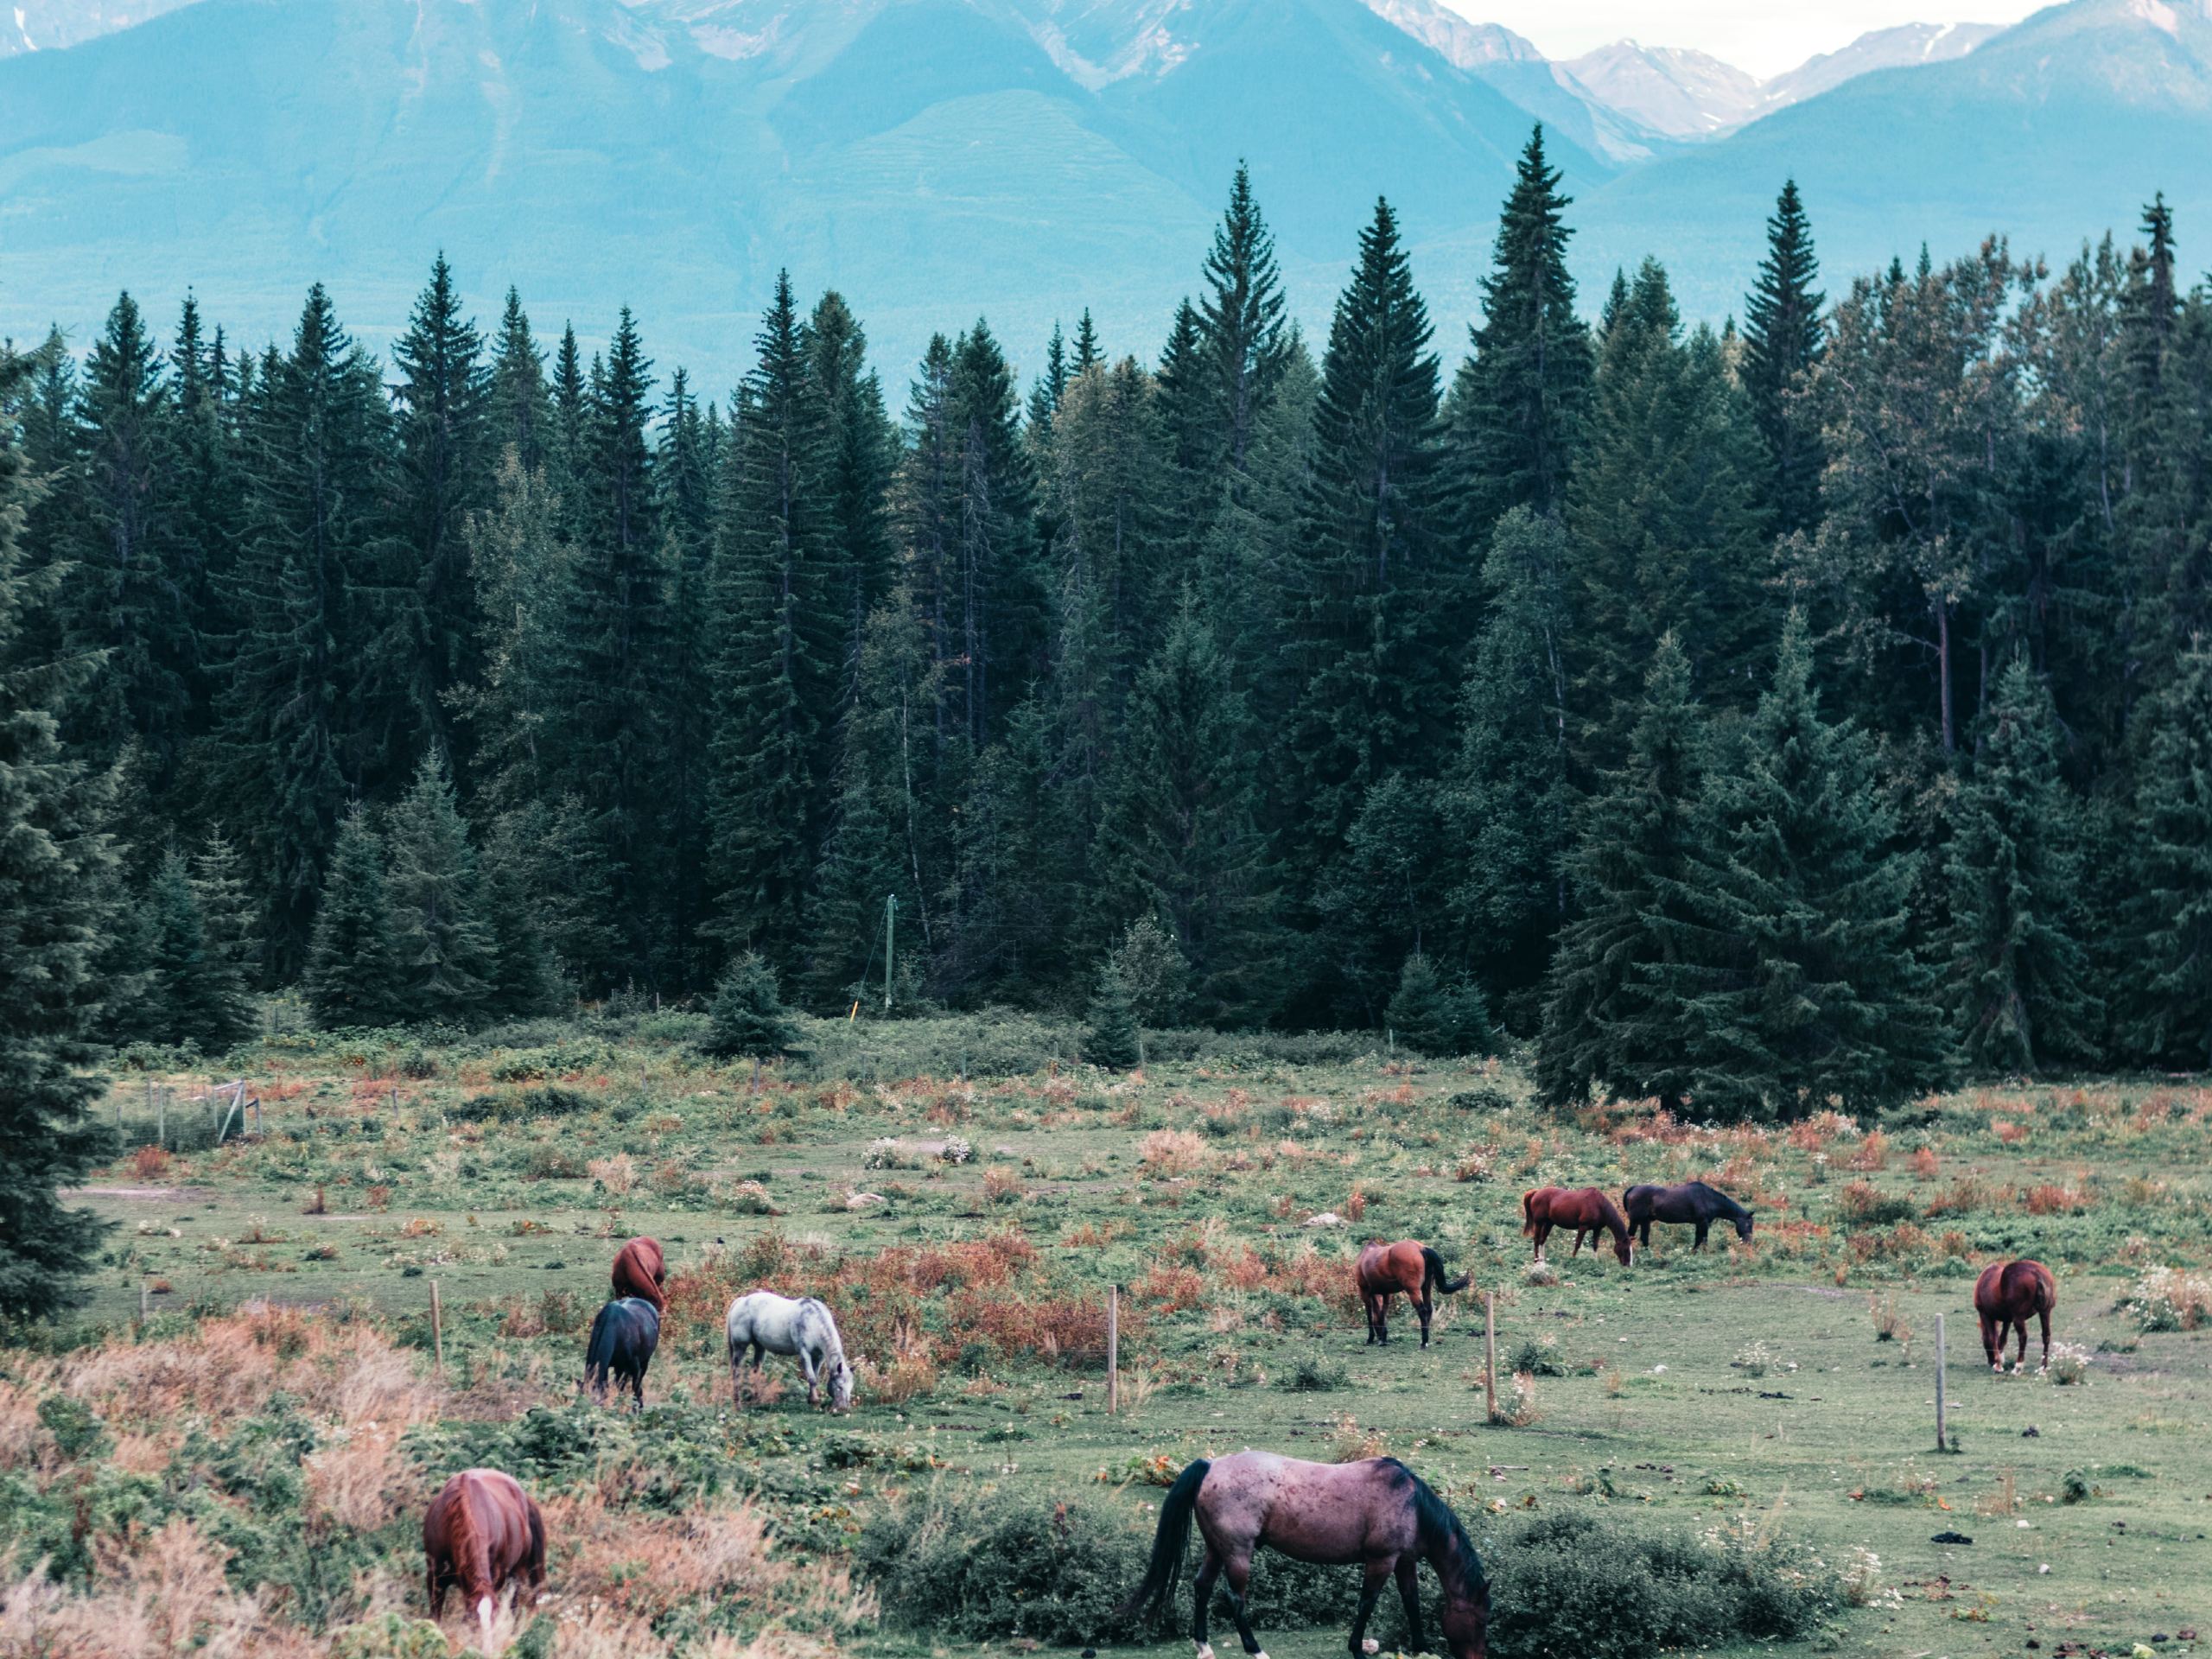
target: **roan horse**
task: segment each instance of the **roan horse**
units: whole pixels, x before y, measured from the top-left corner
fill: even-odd
[[[1596,1236],[1601,1229],[1613,1235],[1615,1255],[1624,1267],[1632,1262],[1632,1250],[1627,1224],[1620,1211],[1600,1189],[1592,1186],[1573,1190],[1548,1186],[1523,1193],[1524,1233],[1535,1240],[1535,1259],[1543,1261],[1546,1240],[1554,1227],[1573,1227],[1575,1230],[1573,1255],[1580,1252],[1586,1235],[1594,1250]]]
[[[819,1382],[827,1376],[830,1409],[840,1414],[850,1408],[854,1378],[834,1319],[825,1304],[811,1297],[795,1300],[763,1290],[742,1295],[732,1302],[726,1324],[728,1352],[738,1405],[743,1406],[743,1367],[748,1351],[756,1372],[766,1352],[796,1356],[807,1383],[809,1404],[819,1404]]]
[[[1405,1240],[1391,1244],[1371,1243],[1363,1249],[1355,1267],[1355,1280],[1366,1309],[1369,1344],[1388,1342],[1387,1320],[1391,1296],[1403,1293],[1420,1319],[1422,1348],[1429,1345],[1433,1291],[1457,1293],[1466,1289],[1470,1278],[1449,1279],[1440,1254],[1417,1241]]]
[[[2040,1262],[2025,1259],[1986,1267],[1977,1279],[1973,1300],[1979,1317],[1985,1354],[1994,1373],[2004,1373],[2003,1351],[2013,1329],[2018,1331],[2018,1346],[2013,1369],[2017,1373],[2024,1370],[2028,1336],[2026,1321],[2031,1315],[2039,1317],[2043,1352],[2042,1370],[2048,1370],[2051,1342],[2051,1315],[2056,1307],[2055,1275]]]
[[[441,1616],[448,1589],[457,1584],[477,1616],[483,1635],[483,1651],[492,1651],[491,1633],[496,1597],[509,1581],[520,1577],[534,1588],[544,1584],[545,1535],[540,1509],[510,1475],[480,1467],[456,1473],[432,1501],[423,1524],[429,1616],[435,1622]]]
[[[603,1404],[611,1381],[618,1389],[626,1382],[633,1395],[633,1409],[642,1409],[644,1378],[657,1348],[660,1328],[660,1316],[650,1301],[627,1296],[605,1303],[594,1319],[588,1337],[583,1385]]]
[[[668,1305],[664,1289],[666,1272],[662,1249],[657,1241],[646,1236],[628,1240],[614,1259],[611,1276],[612,1287],[616,1298],[635,1298],[650,1303],[658,1313],[665,1312]]]
[[[1245,1599],[1254,1551],[1263,1546],[1307,1563],[1363,1566],[1365,1584],[1347,1646],[1353,1656],[1376,1653],[1379,1644],[1364,1633],[1384,1584],[1395,1576],[1404,1608],[1409,1651],[1423,1650],[1416,1568],[1425,1557],[1436,1573],[1442,1589],[1441,1626],[1452,1659],[1484,1659],[1491,1593],[1477,1550],[1456,1516],[1432,1489],[1395,1459],[1382,1458],[1330,1465],[1247,1450],[1217,1459],[1195,1459],[1184,1469],[1162,1501],[1155,1539],[1144,1580],[1114,1615],[1118,1619],[1156,1610],[1171,1599],[1183,1567],[1193,1514],[1205,1541],[1204,1559],[1195,1580],[1192,1635],[1198,1659],[1214,1659],[1207,1635],[1209,1604],[1217,1580],[1226,1575],[1229,1604],[1246,1654],[1265,1657],[1249,1624]]]
[[[1629,1227],[1638,1234],[1637,1243],[1649,1248],[1652,1222],[1695,1224],[1694,1250],[1705,1249],[1709,1228],[1716,1219],[1731,1222],[1739,1240],[1750,1240],[1753,1231],[1753,1217],[1750,1210],[1719,1191],[1699,1180],[1674,1185],[1636,1185],[1624,1191],[1622,1204]]]

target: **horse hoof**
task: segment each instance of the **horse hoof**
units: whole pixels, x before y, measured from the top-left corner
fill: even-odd
[[[1215,1659],[1214,1651],[1210,1643],[1202,1642],[1195,1643],[1196,1650],[1195,1659]]]

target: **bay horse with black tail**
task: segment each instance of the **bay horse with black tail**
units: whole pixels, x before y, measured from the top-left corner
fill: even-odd
[[[633,1394],[633,1409],[643,1409],[643,1382],[658,1342],[661,1317],[651,1303],[640,1298],[620,1298],[606,1303],[595,1317],[588,1338],[583,1383],[603,1405],[611,1381],[618,1389],[626,1383]]]
[[[2039,1261],[2023,1259],[1989,1266],[1979,1276],[1974,1291],[1974,1304],[1979,1317],[1985,1354],[1995,1375],[2004,1373],[2003,1351],[2013,1329],[2018,1331],[2018,1346],[2013,1369],[2016,1374],[2024,1370],[2028,1336],[2026,1321],[2031,1315],[2040,1319],[2044,1371],[2048,1370],[2051,1342],[2051,1316],[2056,1307],[2055,1275]]]
[[[434,1622],[440,1618],[448,1590],[458,1584],[481,1626],[484,1651],[489,1653],[496,1599],[507,1583],[518,1578],[535,1588],[544,1584],[545,1534],[540,1509],[512,1478],[499,1471],[478,1467],[454,1475],[431,1502],[423,1525],[429,1617]]]
[[[1710,1227],[1715,1220],[1726,1220],[1733,1226],[1739,1241],[1751,1238],[1754,1223],[1751,1211],[1726,1194],[1700,1180],[1669,1185],[1644,1184],[1629,1186],[1624,1192],[1622,1205],[1630,1228],[1638,1233],[1638,1243],[1649,1249],[1652,1222],[1695,1224],[1694,1250],[1704,1249]]]
[[[1193,1517],[1205,1541],[1204,1558],[1195,1580],[1192,1635],[1198,1659],[1214,1659],[1207,1635],[1209,1604],[1217,1582],[1224,1579],[1230,1607],[1246,1654],[1265,1658],[1247,1613],[1246,1593],[1254,1552],[1263,1546],[1310,1564],[1363,1566],[1365,1582],[1347,1647],[1353,1656],[1376,1653],[1379,1644],[1364,1634],[1384,1585],[1395,1577],[1404,1607],[1409,1651],[1425,1649],[1419,1605],[1418,1562],[1427,1560],[1442,1586],[1440,1625],[1452,1659],[1485,1659],[1491,1592],[1478,1554],[1458,1517],[1433,1491],[1395,1458],[1379,1458],[1343,1464],[1321,1464],[1248,1450],[1213,1460],[1196,1459],[1184,1469],[1164,1498],[1146,1577],[1114,1615],[1118,1619],[1156,1610],[1171,1599],[1184,1565]]]
[[[657,1313],[664,1313],[669,1304],[664,1291],[666,1271],[662,1249],[657,1241],[646,1236],[630,1239],[614,1258],[611,1276],[612,1287],[616,1298],[635,1298],[650,1303]]]
[[[1554,1186],[1532,1190],[1523,1194],[1524,1233],[1535,1240],[1535,1260],[1543,1261],[1546,1240],[1555,1227],[1572,1227],[1576,1234],[1572,1255],[1578,1255],[1586,1235],[1594,1250],[1597,1234],[1602,1230],[1613,1235],[1615,1254],[1624,1267],[1632,1262],[1632,1249],[1625,1220],[1609,1198],[1596,1186],[1571,1190]]]
[[[1450,1278],[1440,1253],[1417,1241],[1405,1240],[1389,1245],[1372,1242],[1364,1247],[1355,1266],[1355,1280],[1367,1312],[1369,1344],[1388,1342],[1387,1320],[1391,1297],[1404,1293],[1420,1319],[1422,1348],[1429,1345],[1433,1292],[1454,1294],[1466,1289],[1470,1277]]]

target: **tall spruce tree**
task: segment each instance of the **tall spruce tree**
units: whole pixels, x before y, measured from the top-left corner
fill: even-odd
[[[488,439],[493,449],[492,465],[496,469],[501,453],[512,448],[525,471],[535,471],[545,464],[553,414],[543,353],[538,347],[517,289],[508,288],[493,356],[487,400]]]
[[[438,745],[453,747],[452,693],[480,677],[480,620],[464,537],[465,517],[488,499],[496,462],[492,377],[483,360],[483,337],[465,315],[449,265],[441,252],[392,355],[400,377],[393,393],[397,411],[394,531],[401,544],[397,574],[410,588],[394,607],[395,649],[405,652],[410,664],[410,690],[421,728]]]
[[[143,1022],[157,1041],[193,1045],[207,1054],[220,1054],[254,1032],[254,1012],[237,965],[210,938],[199,886],[184,855],[173,847],[163,857],[146,896],[151,943]]]
[[[826,489],[832,528],[834,570],[843,630],[838,661],[837,715],[847,718],[858,695],[861,658],[869,615],[889,593],[896,569],[888,499],[898,454],[898,436],[886,412],[880,380],[868,365],[866,331],[841,296],[830,291],[821,297],[809,317],[804,335],[813,392],[820,404],[826,444]]]
[[[424,755],[410,789],[390,810],[385,838],[387,867],[385,878],[401,1015],[410,1022],[471,1026],[484,1015],[495,969],[493,938],[484,901],[477,856],[458,806],[444,757],[434,748]]]
[[[1426,306],[1416,291],[1392,210],[1378,200],[1350,283],[1338,301],[1315,411],[1315,449],[1301,513],[1298,604],[1285,645],[1300,687],[1288,738],[1295,797],[1294,848],[1309,876],[1340,848],[1365,791],[1396,769],[1433,770],[1449,718],[1453,616],[1443,525],[1437,361]]]
[[[720,912],[715,925],[729,942],[787,961],[799,941],[809,878],[827,811],[837,669],[846,601],[836,581],[836,522],[830,497],[830,437],[787,272],[780,276],[756,342],[757,361],[740,390],[718,521],[715,614],[722,649],[716,672],[716,716],[714,744],[715,861]]]
[[[1281,376],[1288,342],[1287,308],[1272,236],[1253,194],[1248,168],[1241,159],[1232,179],[1230,199],[1205,264],[1206,291],[1199,304],[1203,335],[1217,381],[1218,437],[1226,467],[1242,472],[1261,416]]]
[[[2059,1054],[2086,1055],[2093,1043],[2101,1010],[2088,984],[2088,956],[2080,939],[2082,876],[2077,848],[2081,813],[2061,778],[2057,721],[2047,686],[2017,657],[2000,676],[1971,771],[1959,791],[1948,855],[1951,919],[1948,975],[1957,1040],[1967,1061],[1980,1071],[2032,1073],[2043,1061]]]
[[[1548,163],[1539,124],[1518,161],[1515,184],[1502,210],[1491,273],[1482,280],[1484,321],[1470,331],[1473,351],[1454,379],[1450,415],[1454,474],[1464,512],[1463,539],[1473,545],[1485,540],[1497,519],[1516,505],[1548,514],[1560,510],[1583,428],[1592,373],[1592,354],[1586,327],[1575,313],[1575,286],[1567,269],[1565,209],[1573,200],[1560,192],[1560,173]]]
[[[2127,953],[2121,1031],[2131,1052],[2144,1058],[2189,1067],[2212,1066],[2212,645],[2196,641],[2141,716],[2145,753],[2136,775],[2128,873],[2133,894],[2124,934]]]
[[[52,575],[31,569],[21,540],[34,484],[29,480],[16,399],[35,365],[0,348],[0,1320],[33,1319],[74,1305],[105,1225],[90,1211],[63,1204],[60,1191],[79,1185],[107,1150],[109,1138],[89,1114],[103,1081],[89,1071],[88,1037],[105,990],[94,975],[114,883],[113,855],[101,828],[104,789],[60,747],[54,705],[95,665],[79,658],[56,659],[34,655],[27,624],[50,596]]]
[[[1930,976],[1909,941],[1907,906],[1916,855],[1897,846],[1894,815],[1877,785],[1874,743],[1852,723],[1821,718],[1810,641],[1802,613],[1792,610],[1783,628],[1770,685],[1739,738],[1710,766],[1699,813],[1698,868],[1689,881],[1696,925],[1707,946],[1662,976],[1683,1007],[1680,1046],[1697,1112],[1709,1117],[1790,1118],[1834,1105],[1850,1113],[1873,1110],[1931,1085],[1942,1073],[1946,1044],[1930,995]]]
[[[1678,1113],[1694,1080],[1682,1043],[1688,1027],[1677,965],[1697,957],[1697,921],[1686,899],[1697,848],[1697,804],[1702,773],[1702,733],[1688,656],[1670,632],[1661,637],[1650,660],[1624,764],[1608,775],[1578,814],[1579,837],[1567,866],[1577,910],[1562,931],[1550,969],[1537,1060],[1539,1084],[1548,1099],[1563,1104],[1599,1091],[1628,1099],[1654,1096]]]
[[[1777,531],[1786,534],[1811,529],[1819,513],[1819,480],[1823,460],[1816,414],[1808,403],[1809,379],[1821,353],[1825,295],[1815,287],[1819,271],[1810,228],[1795,180],[1786,180],[1768,226],[1768,248],[1745,307],[1745,345],[1741,377],[1770,464],[1764,494]]]
[[[301,982],[313,1017],[322,1027],[375,1027],[397,1023],[407,1017],[404,975],[385,880],[384,844],[365,809],[357,805],[348,811],[338,832]]]

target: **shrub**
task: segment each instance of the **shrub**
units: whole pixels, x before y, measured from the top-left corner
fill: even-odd
[[[749,1057],[760,1060],[796,1052],[798,1033],[783,1004],[774,970],[758,953],[747,951],[734,961],[718,982],[709,1012],[709,1027],[702,1049],[719,1058]]]
[[[1556,1377],[1565,1376],[1567,1373],[1559,1362],[1555,1343],[1530,1335],[1522,1338],[1506,1359],[1506,1368],[1510,1373]]]
[[[1398,986],[1386,1007],[1385,1019],[1399,1043],[1418,1055],[1445,1056],[1487,1052],[1493,1044],[1487,1014],[1479,988],[1459,982],[1446,983],[1427,956],[1416,951],[1405,960]]]
[[[1754,1340],[1738,1351],[1732,1362],[1732,1367],[1741,1370],[1752,1377],[1759,1377],[1777,1368],[1782,1363],[1773,1351],[1762,1340]]]
[[[2090,1363],[2090,1351],[2082,1344],[2061,1341],[2053,1344],[2045,1374],[2050,1382],[2056,1386],[2086,1385],[2088,1379]]]
[[[1306,1356],[1298,1359],[1290,1369],[1278,1376],[1277,1387],[1293,1392],[1318,1392],[1338,1389],[1349,1386],[1349,1373],[1344,1366]]]
[[[2162,1266],[2151,1268],[2142,1275],[2133,1293],[2121,1305],[2122,1312],[2146,1332],[2194,1330],[2212,1318],[2212,1276]]]

